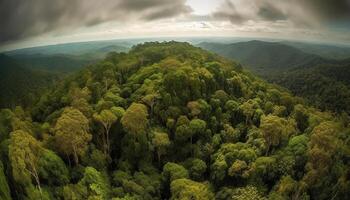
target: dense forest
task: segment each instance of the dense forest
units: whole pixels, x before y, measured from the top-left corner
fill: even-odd
[[[350,48],[320,45],[314,45],[302,43],[290,42],[274,42],[253,41],[243,42],[229,44],[211,43],[202,43],[197,45],[206,49],[228,58],[236,60],[243,64],[245,68],[249,69],[255,74],[265,79],[271,83],[275,83],[288,89],[295,95],[300,96],[306,99],[307,103],[325,111],[335,112],[339,114],[345,113],[350,115],[350,81],[349,83],[350,72],[349,68],[350,64],[349,54]],[[345,60],[346,55],[348,56]],[[325,55],[329,56],[323,57]]]
[[[0,200],[23,199],[101,200],[108,199],[118,200],[161,199],[184,200],[271,199],[275,200],[346,199],[350,196],[350,118],[346,115],[336,115],[307,106],[302,98],[291,95],[287,90],[269,83],[242,69],[242,65],[186,43],[172,42],[152,42],[134,46],[128,53],[109,53],[105,59],[70,76],[40,97],[40,101],[24,109],[19,106],[13,109],[3,109],[0,113]]]
[[[15,108],[16,105],[20,105],[25,107],[30,106],[36,101],[43,91],[49,87],[47,86],[52,86],[56,80],[58,80],[58,75],[47,71],[33,70],[25,67],[20,63],[16,60],[4,54],[0,54],[0,108]]]
[[[297,68],[280,74],[276,74],[267,78],[272,82],[287,88],[296,95],[304,97],[313,105],[323,110],[329,110],[341,114],[343,113],[350,114],[350,79],[349,81],[350,73],[350,60],[345,60],[343,64],[339,65],[328,65],[326,64],[313,66],[309,68]]]
[[[38,99],[45,90],[55,85],[55,82],[62,80],[68,75],[78,71],[86,66],[94,64],[104,59],[108,52],[121,52],[128,51],[128,43],[118,41],[109,41],[72,43],[19,49],[0,53],[0,108],[13,108],[17,105],[24,107],[29,106],[38,101]]]

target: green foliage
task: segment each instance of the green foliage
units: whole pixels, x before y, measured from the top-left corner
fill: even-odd
[[[155,132],[154,135],[154,137],[152,141],[153,145],[156,147],[157,151],[157,154],[159,165],[161,161],[161,156],[165,154],[167,149],[170,144],[170,141],[167,133],[163,133]]]
[[[205,173],[207,169],[207,165],[206,164],[203,160],[197,159],[193,159],[191,162],[191,166],[189,170],[191,178],[194,180],[203,180],[204,178],[204,173]]]
[[[0,162],[0,198],[4,200],[10,200],[12,199],[10,193],[10,189],[7,182],[7,179],[4,172],[4,167],[1,161]]]
[[[58,80],[58,76],[52,73],[40,71],[41,70],[27,68],[28,65],[25,63],[21,63],[20,60],[8,56],[0,53],[0,66],[2,66],[0,70],[0,108],[8,108],[13,107],[17,105],[21,105],[27,107],[31,106],[34,103],[39,100],[39,98],[43,92],[48,89],[48,87],[52,86],[54,81]]]
[[[259,200],[264,200],[268,199],[266,198],[260,194],[256,187],[250,186],[249,185],[243,188],[239,188],[235,189],[232,191],[232,195],[231,199],[234,200],[252,200],[250,199]]]
[[[245,161],[237,160],[231,165],[231,166],[228,170],[228,175],[231,176],[240,176],[248,167]]]
[[[35,184],[38,188],[41,197],[42,194],[39,173],[39,160],[42,153],[43,149],[40,143],[28,133],[22,130],[18,130],[11,133],[11,136],[9,148],[9,157],[11,164],[13,177],[16,183],[20,184],[26,189],[33,187],[32,183],[32,179],[35,179]]]
[[[65,164],[59,156],[58,156],[53,152],[49,150],[45,150],[42,154],[38,161],[39,169],[38,168],[40,178],[45,181],[49,185],[63,185],[68,183],[69,181],[69,174]]]
[[[207,185],[186,179],[178,179],[171,182],[171,198],[169,199],[176,200],[192,200],[190,199],[197,200],[210,200],[214,199],[214,195],[213,194],[210,190]]]
[[[105,154],[109,154],[110,150],[109,131],[110,133],[111,126],[116,122],[118,118],[113,112],[113,110],[102,110],[100,114],[94,114],[93,116],[95,120],[102,124],[105,130],[102,136],[103,137],[102,142],[103,140],[103,146],[104,152]],[[115,110],[118,108],[114,107],[114,111]]]
[[[278,146],[281,142],[286,133],[286,128],[284,124],[286,123],[283,119],[276,116],[270,115],[266,116],[261,119],[260,129],[262,130],[264,138],[266,142],[267,146],[267,152],[269,152],[270,148],[273,147]]]
[[[147,200],[176,199],[322,199],[346,199],[349,195],[350,180],[349,176],[350,140],[349,118],[344,114],[340,116],[320,111],[304,104],[302,99],[293,96],[283,89],[267,83],[243,70],[241,65],[185,43],[169,42],[161,43],[155,42],[135,46],[127,53],[111,53],[101,62],[89,67],[67,78],[42,97],[40,101],[29,109],[18,107],[2,110],[0,114],[0,157],[3,164],[0,170],[0,198],[9,199],[9,194],[14,199],[143,199]]]
[[[335,60],[336,53],[331,56],[327,55],[328,51],[332,52],[333,46],[326,47],[322,46],[320,51],[318,45],[314,45],[290,42],[286,43],[277,42],[249,41],[232,44],[206,43],[199,44],[200,47],[214,52],[225,57],[239,61],[247,68],[258,75],[264,77],[271,82],[276,83],[287,88],[296,95],[303,97],[311,104],[322,109],[334,111],[340,114],[342,112],[350,112],[349,102],[350,98],[349,82],[348,78],[350,73],[349,68],[349,59]],[[340,50],[342,54],[348,50],[335,47],[335,49]],[[287,111],[293,110],[286,105]],[[315,55],[321,53],[323,57]]]
[[[137,137],[137,135],[144,133],[147,127],[148,123],[147,116],[148,118],[148,112],[146,106],[142,104],[137,103],[133,103],[126,111],[121,120],[121,124],[122,123],[124,128],[129,132],[135,136],[133,137]]]
[[[178,164],[169,162],[164,165],[162,174],[164,179],[170,183],[175,180],[178,179],[184,178],[188,178],[189,176],[189,174],[187,170],[182,166]]]
[[[64,187],[63,191],[64,199],[86,199],[90,200],[101,199],[108,199],[109,194],[109,187],[105,179],[100,172],[99,172],[95,169],[91,167],[86,167],[85,170],[83,178],[76,184],[74,185],[68,185]]]
[[[68,155],[73,155],[75,163],[78,164],[79,162],[79,157],[83,156],[87,148],[88,143],[91,139],[91,135],[88,133],[89,129],[89,124],[88,119],[78,110],[73,108],[67,107],[69,108],[65,108],[62,114],[59,119],[58,119],[54,128],[55,134],[55,140],[56,148],[62,153]]]

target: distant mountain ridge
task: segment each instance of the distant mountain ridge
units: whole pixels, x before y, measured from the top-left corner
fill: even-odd
[[[60,54],[77,55],[82,55],[101,51],[105,51],[105,48],[113,46],[113,51],[121,52],[128,51],[132,45],[126,42],[114,41],[93,41],[89,42],[80,42],[60,44],[43,46],[33,47],[20,49],[4,52],[3,53],[10,56],[17,55],[33,55],[37,54],[52,55]]]
[[[269,73],[277,71],[283,71],[298,67],[305,67],[317,65],[322,64],[338,64],[340,61],[337,60],[327,59],[317,55],[304,52],[296,48],[282,43],[276,42],[267,42],[261,41],[254,40],[247,42],[241,42],[229,44],[209,43],[201,43],[197,46],[216,53],[227,58],[233,59],[245,65],[249,69],[261,75],[269,74]]]
[[[294,47],[304,52],[313,54],[329,59],[334,59],[341,60],[350,58],[350,47],[348,46],[337,46],[326,44],[319,44],[307,43],[299,42],[283,41],[280,43],[285,44]]]
[[[256,41],[242,42],[230,44],[208,43],[202,43],[197,46],[216,53],[227,58],[233,59],[244,64],[246,68],[263,77],[269,81],[287,88],[296,95],[304,97],[313,105],[322,109],[334,111],[339,113],[344,112],[350,114],[350,58],[346,59],[326,58],[319,55],[312,54],[293,46],[290,46],[284,43],[274,42],[264,42]],[[307,48],[310,53],[312,48],[321,49],[325,52],[327,52],[326,46],[295,43],[296,46],[301,46]],[[330,47],[330,52],[335,52],[336,47]],[[316,49],[316,53],[320,53]]]

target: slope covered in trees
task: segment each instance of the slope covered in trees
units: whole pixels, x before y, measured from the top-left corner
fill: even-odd
[[[104,41],[100,42],[74,43],[36,47],[16,50],[5,52],[0,54],[0,108],[11,107],[17,105],[27,106],[30,105],[37,100],[41,93],[55,82],[74,72],[78,71],[87,66],[96,63],[101,60],[110,52],[120,52],[127,51],[129,47],[120,46],[116,44],[112,45]]]
[[[326,52],[330,51],[337,55],[340,57],[350,56],[347,52],[339,53],[339,48],[329,46],[311,45],[300,43],[287,43],[285,44],[273,42],[252,41],[230,44],[202,43],[201,47],[217,53],[228,58],[235,59],[242,62],[245,66],[256,74],[263,77],[269,81],[280,85],[287,88],[296,95],[306,98],[310,104],[322,109],[340,113],[343,112],[350,113],[350,95],[349,91],[350,63],[350,59],[339,60],[323,58],[317,55],[310,54],[311,50],[316,48],[315,53],[322,55]],[[308,53],[303,52],[304,48]],[[295,45],[295,47],[289,46],[290,45]]]
[[[133,47],[129,53],[112,53],[103,61],[76,74],[42,97],[38,104],[25,111],[19,107],[13,110],[3,109],[0,114],[1,159],[3,163],[6,179],[0,177],[0,181],[9,183],[0,185],[0,195],[6,195],[8,184],[13,199],[141,199],[203,200],[250,199],[344,199],[350,195],[349,186],[350,131],[348,118],[337,117],[304,105],[302,100],[243,71],[239,65],[186,43],[167,42],[163,43],[147,43]]]
[[[273,82],[289,89],[295,94],[306,98],[314,105],[324,110],[334,111],[338,113],[344,112],[350,115],[350,79],[349,81],[350,73],[350,59],[341,65],[321,65],[308,68],[298,68],[279,74],[269,77],[269,80]]]
[[[87,65],[97,63],[100,59],[95,58],[91,57],[87,58],[87,57],[68,55],[64,54],[50,55],[37,54],[33,55],[14,55],[10,56],[18,62],[22,66],[28,69],[35,71],[40,71],[59,74],[67,74],[73,72],[78,71]]]
[[[42,93],[44,89],[51,85],[57,78],[56,76],[50,73],[35,71],[24,67],[18,62],[14,59],[3,54],[0,54],[0,108],[11,107],[15,107],[15,105],[22,105],[27,106],[32,104],[38,94]]]

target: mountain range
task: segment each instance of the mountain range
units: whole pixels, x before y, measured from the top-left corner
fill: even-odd
[[[313,105],[325,110],[350,113],[350,106],[348,106],[350,101],[350,87],[349,83],[350,71],[350,52],[350,48],[321,45],[315,45],[299,43],[285,42],[266,42],[253,40],[253,41],[233,43],[229,44],[215,43],[200,43],[198,46],[223,56],[237,61],[243,64],[245,68],[266,79],[271,82],[287,88],[296,95],[304,97]],[[322,57],[323,52],[333,52],[334,58]],[[345,58],[343,59],[334,59],[336,58]]]

